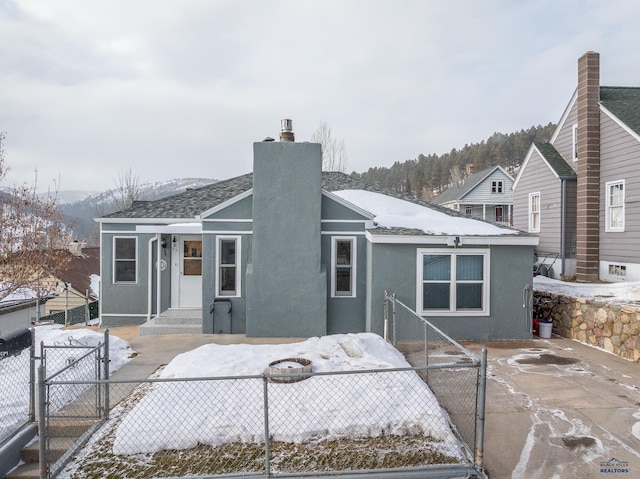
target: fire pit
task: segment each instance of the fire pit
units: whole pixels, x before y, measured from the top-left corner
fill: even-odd
[[[268,367],[268,374],[275,377],[270,377],[269,380],[276,383],[289,383],[298,382],[308,378],[312,370],[312,363],[309,359],[303,358],[287,358],[271,362]]]

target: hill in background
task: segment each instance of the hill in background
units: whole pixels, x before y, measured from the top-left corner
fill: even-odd
[[[474,144],[467,144],[461,149],[453,149],[449,152],[441,155],[431,154],[427,156],[420,154],[414,159],[410,159],[403,162],[397,161],[390,167],[371,167],[368,171],[361,173],[354,172],[350,174],[370,183],[374,183],[431,201],[450,186],[463,179],[468,175],[468,166],[473,165],[476,172],[499,164],[515,177],[533,141],[545,142],[550,139],[557,125],[550,123],[545,126],[535,126],[511,134],[495,133],[485,141]],[[58,193],[66,225],[75,224],[76,238],[95,245],[99,244],[98,224],[92,219],[116,211],[116,189],[111,189],[101,193],[91,193],[79,191],[62,191]],[[184,191],[189,188],[199,188],[216,182],[218,180],[206,178],[185,178],[161,182],[140,184],[141,195],[139,199],[151,201],[170,196]]]
[[[100,193],[85,193],[84,198],[77,201],[65,202],[65,199],[82,196],[82,192],[73,192],[59,191],[58,195],[63,214],[65,224],[70,225],[74,224],[75,237],[80,240],[84,240],[93,245],[99,245],[98,230],[98,225],[93,219],[117,211],[116,200],[116,189],[111,189]],[[207,178],[184,178],[152,183],[143,183],[139,185],[140,193],[140,200],[152,201],[177,194],[187,190],[198,188],[217,182],[218,180]]]
[[[485,141],[476,144],[466,145],[460,150],[454,149],[440,156],[433,154],[426,156],[421,154],[415,159],[395,162],[391,167],[374,167],[363,173],[352,173],[352,175],[370,183],[374,183],[431,201],[450,186],[467,177],[467,166],[473,165],[476,172],[499,165],[515,177],[533,141],[548,142],[556,127],[555,123],[544,126],[536,126],[510,134],[495,133]]]

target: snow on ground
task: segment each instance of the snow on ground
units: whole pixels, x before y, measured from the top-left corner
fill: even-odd
[[[298,443],[316,439],[330,439],[381,436],[385,434],[426,434],[443,441],[442,451],[459,457],[458,444],[451,432],[444,412],[431,392],[414,371],[393,373],[313,376],[298,382],[285,384],[269,383],[269,430],[273,440]],[[229,442],[262,442],[264,435],[263,380],[259,377],[252,379],[230,379],[202,381],[187,383],[156,383],[151,390],[125,417],[117,429],[113,450],[115,454],[151,453],[166,449],[184,449],[194,447],[199,443],[215,446]],[[160,374],[160,378],[186,378],[261,375],[271,362],[289,358],[304,358],[312,361],[313,372],[328,372],[410,367],[401,353],[375,334],[362,333],[315,337],[300,343],[273,345],[206,345],[176,357]]]
[[[101,278],[100,276],[95,274],[91,274],[90,277],[90,288],[95,297],[98,298],[100,293],[100,284]]]
[[[534,290],[581,298],[596,300],[607,302],[630,303],[636,303],[640,302],[640,282],[600,283],[576,283],[557,280],[542,276],[534,276],[533,283]]]
[[[29,407],[29,350],[27,349],[17,356],[0,359],[0,396],[3,400],[0,404],[0,441],[12,434],[16,428],[27,422]],[[46,325],[35,327],[36,355],[40,354],[40,343],[47,345],[81,345],[92,347],[97,346],[99,342],[104,342],[104,335],[89,329],[65,329],[60,325]],[[131,359],[132,351],[127,342],[115,336],[110,336],[109,340],[110,360],[110,371],[114,372]],[[65,366],[69,355],[53,354],[47,358],[47,375],[51,375]]]
[[[442,212],[407,201],[381,194],[362,190],[343,190],[333,192],[338,196],[362,209],[375,215],[374,221],[381,227],[397,227],[423,230],[426,234],[447,235],[460,235],[462,231],[464,235],[510,235],[519,234],[517,230],[499,227],[486,222],[464,217],[449,215]]]

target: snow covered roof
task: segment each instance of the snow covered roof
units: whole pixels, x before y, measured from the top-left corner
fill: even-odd
[[[480,235],[484,236],[503,235],[517,235],[520,231],[465,217],[453,216],[441,211],[408,201],[374,192],[359,190],[343,190],[334,192],[334,194],[355,205],[374,214],[374,223],[377,227],[388,228],[402,228],[410,230],[419,230],[426,234],[433,235]]]
[[[526,244],[537,244],[537,236],[477,219],[469,218],[455,211],[379,185],[368,183],[350,175],[339,172],[322,172],[322,190],[333,194],[352,205],[359,210],[371,213],[374,218],[375,228],[369,230],[371,234],[383,236],[395,235],[404,236],[466,236],[523,238]],[[158,223],[169,225],[180,223],[189,223],[199,219],[201,214],[221,206],[239,196],[249,194],[253,186],[253,175],[252,173],[222,181],[197,189],[159,200],[137,204],[126,210],[108,215],[97,220],[103,222],[122,222],[153,225],[146,229],[140,225],[137,231],[158,231]]]

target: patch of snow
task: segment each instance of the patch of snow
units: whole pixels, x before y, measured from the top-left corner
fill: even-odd
[[[410,202],[378,193],[361,190],[342,190],[333,192],[338,196],[358,207],[375,215],[374,222],[381,227],[395,227],[415,229],[421,230],[428,234],[437,235],[515,235],[520,233],[516,230],[500,227],[483,221],[450,215],[439,211]]]
[[[29,360],[30,352],[27,348],[19,355],[0,359],[0,389],[2,400],[0,407],[0,442],[28,420],[29,400]],[[35,327],[36,354],[39,354],[39,346],[41,341],[47,346],[73,343],[94,347],[100,342],[104,342],[104,335],[89,329],[65,329],[60,325],[45,325]],[[132,352],[129,343],[115,336],[109,336],[110,368],[111,374],[131,360]],[[67,355],[54,354],[47,358],[47,374],[50,375],[66,366]]]
[[[24,287],[17,290],[3,298],[0,302],[22,301],[23,300],[34,299],[38,297],[38,294],[34,289]],[[5,286],[0,281],[0,291],[2,291],[9,286]]]
[[[401,353],[374,333],[359,333],[326,336],[292,344],[268,345],[206,345],[178,356],[160,372],[160,378],[234,378],[181,383],[155,383],[153,388],[126,416],[118,427],[113,448],[113,453],[126,455],[195,447],[198,443],[216,446],[229,442],[262,442],[264,434],[263,387],[262,374],[272,361],[294,357],[312,360],[313,372],[329,372],[410,367]],[[460,455],[457,443],[448,425],[446,413],[442,410],[433,394],[414,371],[388,373],[313,376],[303,381],[285,384],[269,383],[269,429],[273,440],[297,443],[318,439],[378,437],[388,434],[424,434],[442,440],[441,448],[449,454]],[[238,379],[240,375],[254,378]]]
[[[557,280],[542,276],[534,276],[533,283],[534,290],[558,294],[572,297],[599,300],[607,302],[636,303],[640,301],[640,282],[602,283],[576,283]]]
[[[90,277],[90,287],[91,291],[96,298],[99,298],[100,294],[100,284],[101,278],[100,276],[95,274],[91,274]]]

